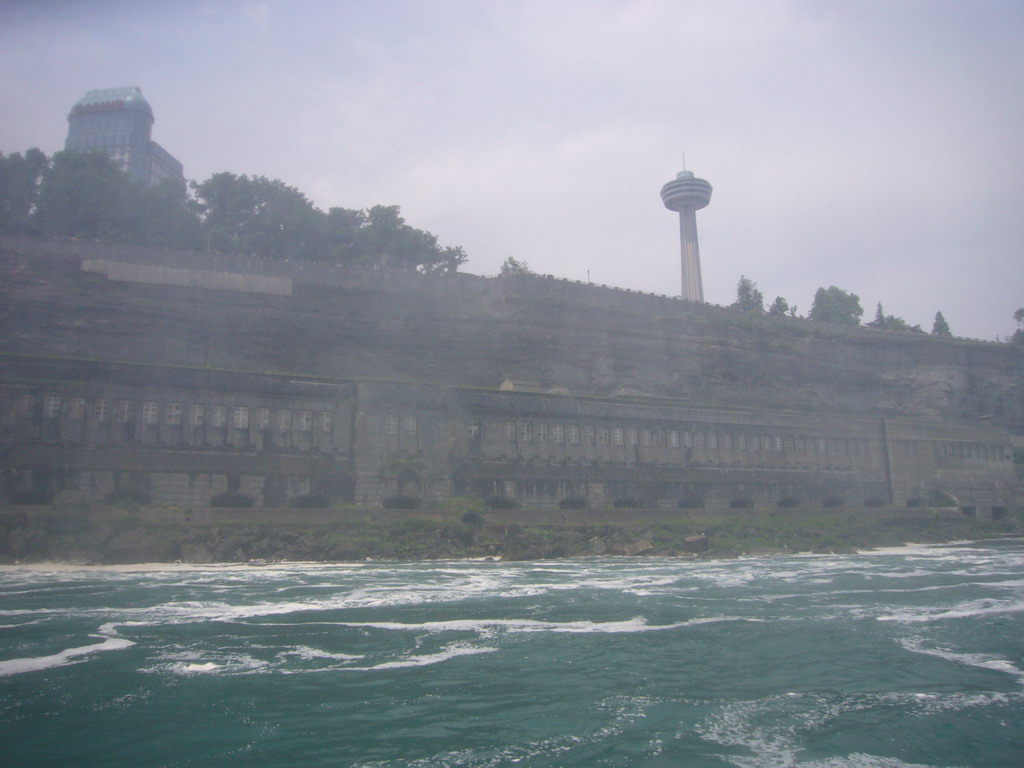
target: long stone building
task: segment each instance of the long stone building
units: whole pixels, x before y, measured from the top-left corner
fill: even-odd
[[[835,327],[789,318],[766,318],[664,297],[547,278],[428,277],[62,241],[0,240],[0,466],[6,500],[41,502],[67,492],[95,501],[126,494],[160,503],[204,506],[228,494],[271,508],[302,503],[379,503],[388,496],[413,496],[426,505],[452,495],[474,495],[498,504],[545,508],[562,505],[732,508],[774,506],[957,505],[967,514],[999,517],[1011,502],[1015,477],[1010,435],[1024,435],[1024,355],[1009,345]]]

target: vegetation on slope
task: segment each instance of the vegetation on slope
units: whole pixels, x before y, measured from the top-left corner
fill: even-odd
[[[669,517],[653,511],[634,510],[597,520],[552,522],[558,514],[543,522],[517,521],[515,513],[465,511],[456,503],[447,509],[400,513],[369,506],[317,511],[321,515],[293,518],[294,512],[265,510],[247,520],[248,509],[217,514],[180,508],[108,507],[8,507],[0,511],[0,562],[66,561],[99,564],[142,562],[357,561],[368,559],[412,560],[487,557],[506,559],[542,559],[604,555],[639,555],[728,557],[746,554],[851,552],[860,549],[909,543],[930,543],[1024,534],[1024,510],[998,521],[974,520],[943,510],[802,511],[746,510],[742,513],[680,512]]]
[[[315,207],[303,193],[279,180],[221,172],[187,189],[169,178],[150,188],[132,181],[104,152],[59,151],[49,158],[36,148],[23,154],[0,155],[0,235],[34,235],[87,238],[123,244],[256,255],[264,258],[289,259],[438,274],[453,274],[468,258],[461,247],[440,247],[435,235],[406,224],[398,206],[377,205],[363,211],[332,207],[326,213]]]

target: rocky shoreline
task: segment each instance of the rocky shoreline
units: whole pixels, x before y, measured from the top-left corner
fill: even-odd
[[[0,506],[0,564],[55,562],[101,565],[140,563],[236,563],[290,561],[351,562],[370,560],[427,560],[489,557],[508,561],[593,556],[673,556],[715,558],[748,554],[851,553],[868,548],[996,537],[1024,533],[1024,522],[1019,514],[995,521],[969,519],[948,510],[857,510],[752,510],[731,514],[654,510],[587,510],[576,513],[526,514],[513,510],[487,515],[455,515],[440,509],[406,512],[354,507],[337,510],[228,510],[161,508],[74,507],[70,508]]]

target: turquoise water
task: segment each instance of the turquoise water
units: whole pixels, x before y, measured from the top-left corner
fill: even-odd
[[[1008,543],[912,548],[849,556],[758,558],[706,563],[659,559],[607,559],[522,563],[466,562],[334,565],[313,564],[51,571],[0,568],[0,762],[6,766],[507,766],[865,766],[1024,766],[1024,545]]]

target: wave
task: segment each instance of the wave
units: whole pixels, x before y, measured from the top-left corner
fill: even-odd
[[[898,612],[877,616],[877,621],[903,623],[924,623],[955,619],[974,618],[987,616],[1024,613],[1024,600],[1020,599],[1003,600],[991,599],[979,599],[981,600],[966,601],[955,606],[906,608]]]
[[[739,617],[722,616],[692,619],[668,624],[650,625],[642,616],[623,621],[595,622],[586,620],[561,622],[526,619],[461,619],[410,623],[383,621],[357,622],[313,622],[317,624],[376,629],[437,632],[456,631],[471,631],[485,634],[499,629],[514,633],[545,632],[579,634],[621,634],[671,630],[720,622],[747,621],[758,622],[762,620]]]
[[[898,639],[899,643],[905,650],[942,659],[963,665],[991,670],[1005,673],[1024,681],[1024,672],[1009,660],[1000,658],[991,654],[958,652],[939,647],[924,647],[922,638],[914,637]]]
[[[100,652],[122,650],[136,644],[132,641],[122,638],[115,638],[111,637],[92,645],[67,649],[56,654],[45,656],[10,659],[0,662],[0,677],[65,666],[76,663],[93,654]]]
[[[445,647],[436,653],[421,655],[412,655],[396,661],[385,662],[367,667],[344,667],[348,671],[370,671],[429,666],[462,656],[478,655],[496,652],[497,648],[485,646],[472,646],[460,643],[455,643]]]

